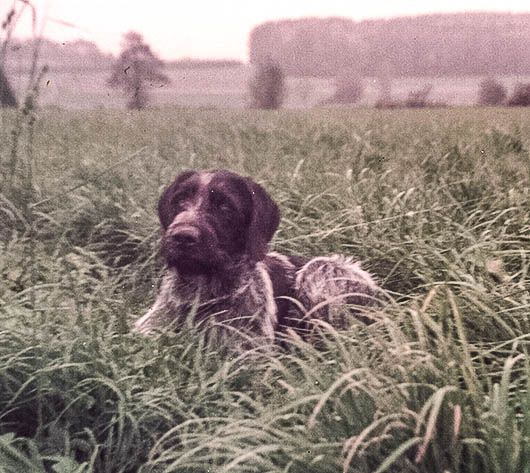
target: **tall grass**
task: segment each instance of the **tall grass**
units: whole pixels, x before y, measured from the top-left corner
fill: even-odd
[[[24,200],[24,181],[2,181],[0,209],[0,471],[111,472],[443,472],[530,473],[529,309],[530,227],[530,119],[526,110],[452,110],[427,111],[329,111],[268,113],[158,110],[139,113],[112,112],[34,111],[33,136],[20,134],[20,151],[31,150],[31,201]],[[229,345],[213,344],[191,327],[145,339],[129,332],[129,326],[152,302],[162,265],[157,256],[158,229],[154,208],[161,189],[180,169],[224,167],[253,176],[267,187],[282,208],[283,220],[272,246],[282,252],[310,255],[342,252],[363,260],[389,294],[372,316],[378,321],[368,327],[355,322],[350,330],[339,332],[323,324],[313,344],[288,334],[281,345],[235,353]],[[10,161],[9,129],[16,119],[15,111],[0,114],[0,161]]]

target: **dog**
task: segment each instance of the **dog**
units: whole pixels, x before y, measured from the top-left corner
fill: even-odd
[[[161,254],[167,266],[156,301],[150,310],[135,323],[135,330],[141,333],[148,333],[171,326],[178,329],[193,312],[193,321],[199,323],[210,322],[272,341],[279,330],[291,329],[302,334],[310,330],[312,319],[322,320],[334,326],[343,327],[350,313],[362,317],[359,307],[372,305],[379,288],[370,274],[362,269],[359,263],[340,255],[310,258],[283,255],[275,252],[268,252],[268,245],[277,229],[280,221],[280,209],[263,187],[251,179],[226,170],[209,171],[188,171],[181,173],[161,195],[158,205],[158,214],[161,226]],[[357,307],[351,311],[344,310],[345,303]]]

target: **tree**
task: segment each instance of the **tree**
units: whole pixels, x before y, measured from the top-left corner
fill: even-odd
[[[17,101],[15,96],[10,86],[7,77],[1,67],[0,69],[0,107],[17,107]]]
[[[277,109],[281,107],[285,93],[284,73],[280,66],[268,59],[266,62],[258,66],[255,75],[249,84],[252,103],[252,108],[267,109]]]
[[[498,81],[490,77],[485,79],[481,81],[479,85],[478,102],[480,105],[484,105],[495,106],[502,105],[506,99],[507,95],[507,89]]]
[[[515,87],[514,91],[513,91],[512,95],[508,101],[508,106],[530,106],[530,83],[518,83]]]
[[[141,34],[134,32],[125,33],[121,53],[113,67],[112,74],[108,81],[108,85],[115,88],[122,88],[129,97],[128,108],[137,110],[142,109],[147,105],[148,99],[148,85],[156,85],[163,86],[170,82],[168,77],[160,71],[164,68],[164,64],[151,50],[150,46],[145,43]]]

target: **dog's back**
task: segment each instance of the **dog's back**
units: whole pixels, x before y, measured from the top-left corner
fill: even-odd
[[[312,319],[323,320],[338,328],[344,328],[351,323],[350,313],[364,321],[369,321],[362,313],[362,307],[373,305],[379,288],[371,275],[362,269],[359,263],[347,257],[339,255],[311,258],[296,256],[288,256],[273,252],[268,254],[264,261],[271,280],[277,307],[278,328],[292,328],[302,333],[310,330]],[[350,310],[344,309],[347,304]]]

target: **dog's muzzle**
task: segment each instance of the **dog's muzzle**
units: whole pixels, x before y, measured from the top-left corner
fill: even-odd
[[[201,232],[197,227],[188,225],[183,225],[175,228],[169,233],[168,237],[171,241],[171,243],[176,249],[187,250],[193,249],[200,245],[201,237]]]
[[[226,254],[219,246],[218,238],[216,237],[214,229],[204,222],[176,222],[168,228],[162,240],[162,252],[169,266],[174,267],[182,273],[197,274],[208,272],[225,264],[226,260]]]

